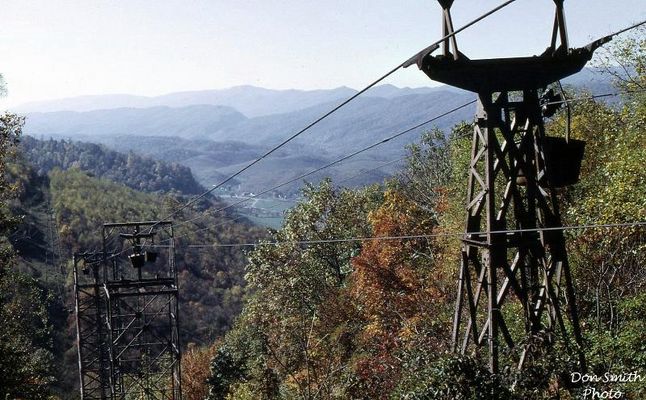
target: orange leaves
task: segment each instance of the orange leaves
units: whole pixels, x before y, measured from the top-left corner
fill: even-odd
[[[182,357],[182,390],[183,398],[187,400],[202,400],[206,398],[208,394],[208,389],[206,381],[210,374],[210,364],[219,344],[217,343],[207,347],[198,347],[189,345],[188,349],[184,353]]]
[[[373,197],[351,192],[334,193],[326,184],[306,195],[307,199],[290,213],[284,227],[275,234],[280,245],[260,246],[252,253],[247,276],[252,293],[237,324],[238,329],[246,325],[262,338],[257,359],[261,368],[272,368],[281,384],[281,393],[304,398],[390,398],[411,366],[419,364],[419,353],[439,354],[446,324],[447,304],[444,288],[447,284],[437,263],[444,257],[435,254],[438,244],[425,237],[367,240],[360,243],[318,243],[302,247],[288,241],[367,236],[390,237],[432,234],[438,220],[436,211],[425,207],[408,198],[406,192],[393,189]],[[250,374],[258,388],[263,377],[252,367]],[[448,207],[443,190],[437,200],[440,207]],[[249,346],[245,345],[237,350],[246,355]]]
[[[400,324],[402,320],[412,317],[417,311],[419,292],[423,287],[422,278],[415,267],[412,256],[416,252],[426,252],[429,247],[426,239],[413,239],[387,240],[373,240],[365,244],[359,256],[353,259],[354,272],[353,277],[352,293],[359,303],[366,319],[374,321],[381,320],[383,324]],[[425,218],[424,212],[396,192],[387,191],[383,205],[369,216],[375,236],[401,236],[405,234],[417,235],[431,233],[430,219]]]
[[[428,315],[436,302],[444,302],[444,298],[435,286],[436,280],[431,278],[435,268],[433,255],[434,245],[427,238],[376,240],[365,243],[360,254],[352,260],[353,269],[350,291],[364,324],[356,340],[363,351],[353,366],[363,390],[372,390],[375,399],[391,391],[398,381],[402,367],[402,360],[396,355],[420,342],[424,324],[428,324]],[[396,236],[432,234],[433,216],[405,198],[401,193],[391,190],[386,193],[383,205],[369,215],[369,219],[375,236]]]

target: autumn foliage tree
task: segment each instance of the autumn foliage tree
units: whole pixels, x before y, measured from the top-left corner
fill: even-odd
[[[344,393],[348,377],[347,360],[354,353],[352,340],[357,322],[346,288],[352,269],[351,258],[360,250],[360,241],[335,241],[344,237],[351,238],[371,236],[370,226],[365,217],[379,203],[381,194],[373,188],[358,191],[334,188],[330,181],[324,181],[318,186],[309,186],[303,191],[304,200],[286,215],[284,226],[250,253],[246,277],[250,293],[244,311],[225,340],[227,352],[217,355],[214,361],[217,371],[212,380],[217,390],[230,392],[233,398],[265,398],[280,394],[284,398],[324,399],[335,398]],[[231,384],[228,377],[242,374],[247,377]]]
[[[18,185],[10,167],[18,153],[18,144],[21,136],[24,119],[14,114],[5,113],[0,116],[0,398],[7,399],[19,398],[40,399],[48,398],[51,393],[49,384],[54,380],[52,366],[52,344],[47,309],[48,302],[46,294],[32,277],[20,272],[15,268],[16,254],[11,241],[11,235],[19,224],[21,219],[11,208],[17,197]],[[4,89],[0,79],[0,93]]]
[[[193,344],[188,347],[183,353],[181,362],[182,370],[181,380],[182,384],[182,398],[188,400],[203,400],[207,398],[209,389],[207,383],[210,372],[210,363],[217,350],[218,344],[216,343],[210,346],[199,347]]]
[[[410,147],[407,162],[396,178],[368,196],[365,191],[335,190],[329,181],[306,190],[303,201],[287,215],[284,226],[250,253],[247,275],[249,293],[245,308],[212,363],[211,387],[218,390],[216,399],[280,398],[285,399],[486,399],[494,387],[501,399],[581,398],[581,389],[565,384],[564,371],[572,371],[572,353],[558,341],[551,346],[541,346],[542,354],[521,372],[509,370],[502,374],[491,374],[480,355],[459,355],[449,351],[461,237],[464,228],[465,196],[472,125],[460,124],[448,135],[435,130],[422,136],[420,142]],[[644,363],[645,251],[643,226],[567,230],[568,249],[586,341],[584,349],[592,371],[640,371]],[[578,101],[571,109],[571,137],[588,142],[579,185],[558,190],[565,225],[628,224],[646,220],[646,183],[643,170],[646,109],[643,92],[624,96],[622,106],[612,106],[596,101]],[[638,74],[620,82],[620,88],[635,90],[643,85],[643,39],[617,47],[619,60],[629,63],[626,71]],[[547,135],[558,136],[566,131],[567,116],[563,111],[547,123]],[[617,386],[634,398],[642,398],[646,392],[643,382]],[[508,329],[524,331],[523,317],[509,318]],[[363,236],[362,240],[345,241],[337,239]]]
[[[443,310],[447,292],[434,264],[434,240],[426,235],[432,235],[437,223],[433,213],[423,209],[393,189],[386,192],[383,204],[368,216],[375,237],[384,239],[372,240],[364,244],[361,252],[352,262],[354,269],[350,291],[363,322],[363,326],[358,336],[359,347],[364,351],[353,360],[358,382],[355,393],[364,393],[369,398],[382,398],[392,391],[401,379],[401,375],[410,372],[403,369],[406,352],[420,346],[430,349],[440,349],[445,332],[440,321],[444,318],[438,310]]]

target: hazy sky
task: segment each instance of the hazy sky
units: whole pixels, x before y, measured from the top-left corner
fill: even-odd
[[[91,94],[122,93],[156,95],[175,91],[222,88],[246,84],[278,89],[296,88],[300,89],[329,88],[340,86],[362,87],[440,37],[440,7],[434,0],[209,0],[132,0],[126,1],[4,0],[0,8],[0,70],[9,86],[9,97],[0,100],[0,109],[27,101]],[[471,58],[537,54],[548,46],[553,15],[553,2],[549,0],[520,0],[459,36],[459,48]],[[576,46],[646,18],[646,0],[566,0],[566,6],[571,45]],[[503,0],[457,0],[453,7],[455,28],[499,4]],[[433,85],[416,67],[399,72],[386,82],[399,86]]]

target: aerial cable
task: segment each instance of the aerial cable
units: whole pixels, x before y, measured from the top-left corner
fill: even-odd
[[[379,141],[340,158],[320,167],[305,173],[267,189],[236,202],[212,211],[208,210],[197,216],[174,225],[178,227],[194,221],[226,210],[256,198],[262,195],[300,180],[324,170],[362,153],[381,145],[439,119],[468,106],[474,104],[477,100],[471,100],[441,114],[406,129]],[[195,233],[215,228],[236,220],[240,218],[226,221],[222,223],[198,229],[190,232]],[[386,163],[385,165],[400,161],[400,159]],[[178,239],[187,235],[174,237]]]
[[[413,64],[418,58],[429,54],[436,50],[442,42],[454,36],[484,19],[518,0],[509,0],[475,19],[458,29],[442,37],[411,58],[401,63],[338,105],[280,143],[233,174],[204,192],[198,195],[171,213],[160,220],[167,220],[173,217],[196,202],[232,180],[265,158],[284,146],[322,121],[370,89],[400,69]],[[149,228],[152,230],[156,225],[153,225]]]
[[[201,194],[197,196],[161,220],[166,220],[176,215],[199,200],[227,183],[248,169],[308,130],[358,97],[403,67],[407,67],[415,63],[421,58],[431,53],[439,48],[439,44],[463,31],[512,3],[517,0],[508,0],[449,34],[438,40],[415,55],[397,66],[314,121],[253,161],[235,173]],[[274,190],[325,169],[378,145],[374,144],[360,151],[300,176],[291,181],[282,183],[271,190]],[[621,93],[609,93],[579,98],[566,99],[545,104],[568,104],[573,102],[591,99],[643,92],[645,90],[635,90]],[[609,38],[625,33],[646,24],[645,20],[605,36]],[[246,199],[215,211],[219,212],[250,200]],[[406,133],[421,126],[433,121],[429,120],[399,134]],[[379,144],[385,143],[395,137],[382,140]],[[266,190],[250,198],[254,198],[270,190]]]
[[[446,112],[391,136],[382,140],[329,163],[306,173],[258,193],[226,206],[213,211],[205,211],[205,213],[190,219],[183,221],[176,225],[178,227],[204,217],[209,213],[212,215],[226,210],[256,198],[262,195],[290,184],[319,172],[373,148],[412,131],[437,120],[438,119],[476,102],[476,100],[472,100]],[[590,96],[578,97],[546,103],[547,104],[561,104],[594,99],[635,93],[646,91],[646,89],[640,90],[612,93],[599,94]],[[402,160],[398,159],[385,164],[389,164]],[[212,227],[220,226],[219,224]],[[238,217],[233,220],[238,220]],[[364,172],[357,174],[360,175]]]
[[[402,63],[331,110],[301,130],[267,152],[237,172],[203,193],[195,197],[182,206],[177,209],[161,220],[166,220],[176,215],[199,200],[233,179],[248,169],[314,126],[386,78],[401,68],[411,65],[421,58],[431,53],[437,49],[442,42],[454,36],[498,11],[516,1],[517,0],[509,0],[491,10],[437,41],[432,44],[408,60]],[[626,32],[646,24],[645,20],[606,36],[609,38]],[[548,103],[548,104],[565,103],[581,100],[582,99],[569,99],[564,101]],[[617,95],[615,94],[609,94],[591,97],[596,98]],[[156,224],[151,226],[151,232]],[[633,91],[628,93],[641,92],[639,91]]]
[[[462,233],[419,235],[379,237],[338,239],[334,239],[333,242],[346,241],[361,241],[382,239],[387,240],[420,238],[424,237],[428,238],[432,237],[464,235],[463,231]],[[544,231],[551,230],[581,229],[599,227],[605,228],[635,226],[641,226],[646,224],[646,222],[635,222],[637,223],[617,224],[580,225],[574,226],[530,229],[529,231],[535,231],[539,229]],[[600,98],[645,92],[646,89],[635,90],[620,92],[599,94],[590,96],[579,97],[547,103],[548,104],[559,104],[596,99]],[[259,245],[255,243],[246,243],[244,244],[196,245],[187,246],[193,248],[234,247],[246,247]],[[246,217],[242,216],[238,217],[224,221],[218,224],[192,231],[190,233],[195,233],[216,228]],[[347,179],[350,179],[362,174],[402,160],[406,158],[404,157],[380,165],[375,168],[363,171]],[[106,260],[113,259],[130,250],[130,247],[124,249],[118,253],[109,255]],[[185,221],[179,225],[191,222],[207,215],[203,214],[195,218]],[[520,230],[492,232],[490,233],[507,233],[520,232]],[[186,235],[175,237],[176,240],[186,236]],[[426,122],[427,123],[438,118],[438,116]],[[243,202],[239,202],[226,207],[233,206]],[[486,234],[486,232],[478,232],[477,234]],[[417,127],[413,127],[406,130],[409,131]],[[243,200],[246,201],[251,200],[253,197]],[[473,103],[473,101],[460,107]],[[222,209],[214,211],[217,212],[222,211]],[[389,141],[385,140],[379,144]],[[345,160],[350,157],[344,157]],[[156,245],[157,248],[162,245]],[[367,150],[364,147],[363,151]],[[322,167],[317,170],[322,170]],[[309,243],[314,243],[310,240]]]
[[[333,113],[353,100],[401,68],[410,66],[418,61],[418,60],[439,48],[439,44],[463,31],[507,6],[517,0],[509,0],[496,7],[484,14],[466,24],[460,28],[446,35],[421,51],[411,58],[397,66],[360,91],[355,94],[321,117],[272,149],[223,181],[197,196],[165,217],[159,220],[166,220],[173,217],[202,198],[206,196],[233,179],[298,136],[311,128]],[[606,36],[606,38],[611,38],[646,24],[645,20]],[[150,229],[152,231],[156,224],[153,224]],[[573,98],[567,101],[574,101]]]
[[[253,199],[260,195],[276,189],[330,167],[386,142],[436,120],[469,105],[474,103],[476,100],[471,101],[430,119],[398,133],[369,146],[341,158],[291,180],[280,184],[237,202],[213,211],[210,213],[214,214],[225,210]],[[635,90],[611,93],[606,93],[588,96],[570,98],[566,100],[553,101],[545,104],[559,104],[603,98],[607,97],[646,92],[646,89]],[[245,218],[245,216],[240,216],[221,222],[217,224],[191,231],[191,233],[195,233],[216,228],[236,221]],[[347,180],[371,171],[403,160],[405,157],[390,161],[371,169],[365,170],[357,174],[346,179]],[[176,225],[177,227],[207,216],[208,210],[198,216],[182,222]],[[121,255],[129,249],[125,249],[120,252],[109,257],[111,258]],[[176,236],[175,239],[179,239],[188,235]],[[466,135],[459,138],[468,136]]]
[[[382,140],[329,163],[323,166],[282,183],[236,202],[212,211],[206,211],[202,214],[190,219],[183,221],[175,226],[181,226],[199,219],[203,218],[209,214],[213,215],[231,208],[256,198],[262,195],[297,181],[321,171],[384,143],[436,120],[467,106],[473,104],[477,100],[472,100],[446,112],[391,136]],[[581,97],[576,97],[565,100],[554,101],[546,104],[563,104],[572,102],[589,100],[627,94],[632,94],[646,91],[646,89],[638,90],[610,93],[606,93]],[[215,228],[223,225],[244,218],[242,216],[222,222],[218,224],[202,228],[192,231],[194,233]],[[388,162],[374,169],[400,161],[406,157]],[[357,176],[372,170],[372,169],[357,174]],[[180,238],[184,236],[179,236],[175,238]],[[469,136],[465,134],[463,137]]]
[[[429,119],[372,144],[354,152],[326,164],[322,166],[276,185],[239,201],[213,211],[213,213],[221,212],[240,204],[267,193],[301,180],[309,176],[331,167],[364,152],[365,152],[417,129],[457,111],[470,105],[474,104],[477,100],[471,100],[439,115]],[[203,214],[194,218],[184,221],[176,225],[177,227],[203,217]]]
[[[318,244],[335,243],[362,242],[380,240],[396,240],[423,239],[443,237],[451,237],[470,236],[471,238],[490,234],[506,234],[523,233],[588,229],[603,228],[607,229],[618,228],[627,228],[641,226],[646,226],[646,221],[640,221],[636,222],[607,224],[590,224],[574,225],[554,227],[532,228],[502,230],[479,232],[446,232],[431,234],[408,235],[388,236],[375,236],[311,240],[281,241],[269,241],[254,243],[223,243],[192,245],[187,245],[188,248],[207,248],[230,247],[255,247],[265,245],[296,244]]]

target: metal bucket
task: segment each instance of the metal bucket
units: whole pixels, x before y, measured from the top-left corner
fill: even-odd
[[[562,187],[576,184],[579,180],[582,161],[584,156],[585,142],[583,141],[571,139],[567,142],[565,138],[555,137],[545,137],[543,143],[543,147],[549,183],[551,187]]]

